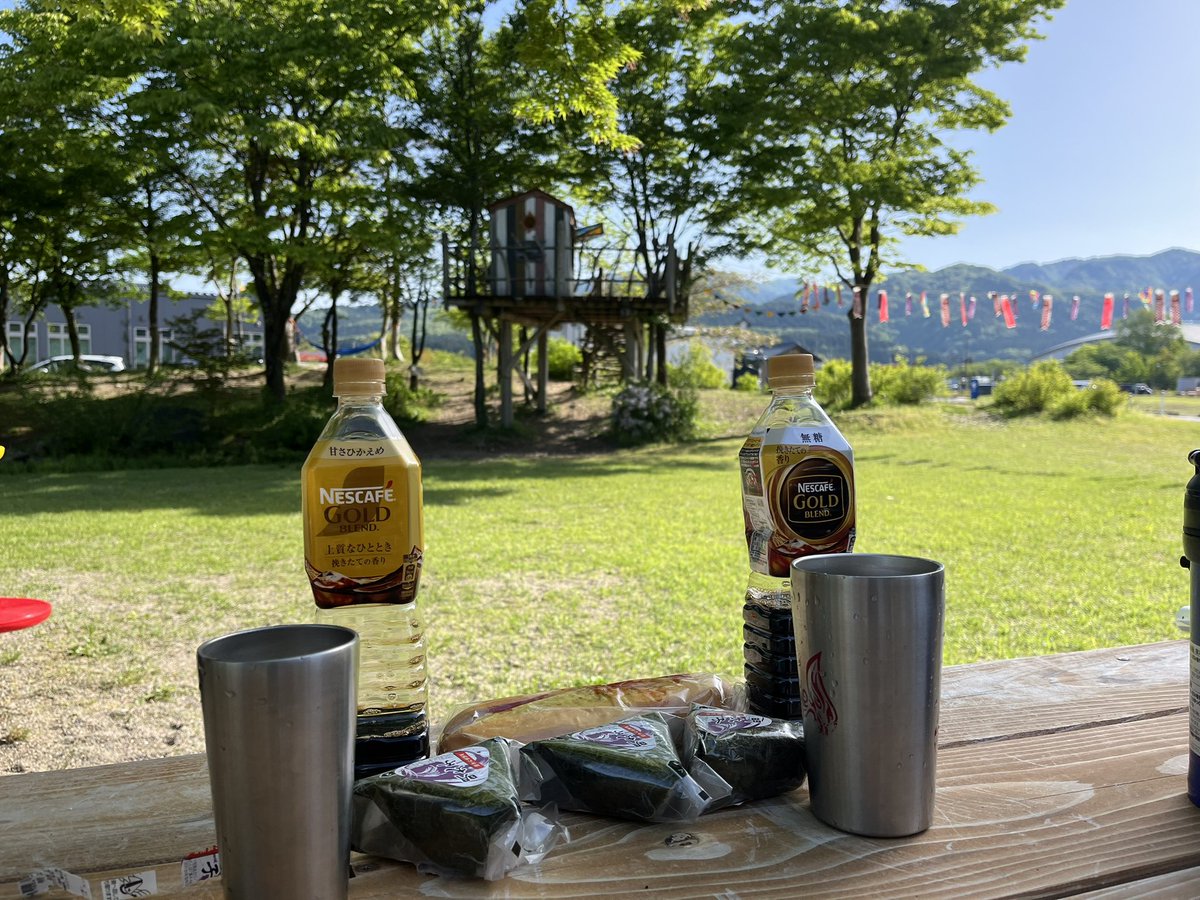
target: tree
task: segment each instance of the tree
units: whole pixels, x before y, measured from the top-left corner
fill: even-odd
[[[827,267],[865,303],[882,267],[904,267],[894,248],[899,236],[954,234],[963,216],[988,212],[992,207],[967,196],[980,180],[966,153],[945,142],[953,131],[999,128],[1010,114],[1003,100],[971,80],[982,69],[1023,59],[1028,41],[1038,36],[1032,23],[1063,5],[1064,0],[960,0],[951,4],[926,0],[750,0],[744,24],[733,32],[719,52],[731,62],[722,111],[723,152],[738,172],[733,198],[720,223],[744,250],[765,252],[771,260],[807,267]],[[849,310],[854,406],[871,400],[866,315]]]
[[[128,83],[122,76],[99,76],[88,66],[62,67],[62,58],[76,59],[90,48],[78,40],[73,20],[51,3],[27,2],[18,10],[0,11],[0,30],[10,38],[0,45],[0,154],[4,187],[0,201],[0,251],[4,256],[0,279],[0,311],[6,319],[11,308],[19,308],[27,331],[50,304],[58,304],[63,314],[73,357],[81,351],[75,311],[80,305],[116,300],[118,287],[111,260],[129,236],[123,212],[130,189],[126,171],[114,159],[116,144],[101,115],[105,102]],[[27,345],[15,354],[4,335],[1,349],[16,371],[26,362]]]
[[[574,193],[592,207],[616,216],[618,231],[630,234],[635,246],[636,264],[645,274],[649,292],[656,292],[664,277],[670,248],[689,248],[679,255],[678,290],[687,296],[694,266],[706,240],[705,223],[724,190],[724,168],[712,151],[716,141],[711,92],[719,73],[713,55],[714,41],[728,25],[723,7],[717,4],[685,12],[666,4],[636,0],[613,15],[617,36],[639,49],[639,57],[617,73],[610,87],[618,103],[617,120],[623,132],[638,142],[631,150],[579,139],[567,164],[576,176]],[[659,382],[666,385],[665,322],[653,326],[661,349],[656,372]]]

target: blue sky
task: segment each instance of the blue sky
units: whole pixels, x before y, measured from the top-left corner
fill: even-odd
[[[1200,3],[1195,0],[1073,0],[1040,30],[1047,38],[1032,45],[1025,63],[985,73],[979,82],[1009,101],[1013,111],[1008,125],[993,134],[972,135],[957,145],[974,148],[974,162],[985,181],[971,196],[997,205],[999,212],[967,221],[958,235],[911,241],[903,247],[908,258],[933,270],[959,261],[1002,268],[1022,262],[1119,254],[1146,255],[1172,247],[1200,248],[1200,85],[1195,40],[1200,31]]]

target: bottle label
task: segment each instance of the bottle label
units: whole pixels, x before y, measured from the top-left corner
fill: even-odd
[[[346,451],[375,452],[379,447],[362,447],[361,442],[330,443],[314,449],[314,459],[305,467],[304,502],[306,568],[318,607],[329,608],[361,603],[409,603],[416,598],[423,556],[420,469],[398,457],[379,459],[366,466],[346,459]]]
[[[742,475],[744,515],[751,569],[776,578],[789,578],[791,561],[809,554],[851,552],[855,537],[855,500],[852,451],[840,432],[831,427],[781,428],[767,440],[755,437],[747,440],[740,454]]]

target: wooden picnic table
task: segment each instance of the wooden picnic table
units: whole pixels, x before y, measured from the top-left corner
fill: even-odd
[[[1060,897],[1200,897],[1200,811],[1186,800],[1189,654],[1186,640],[1155,644],[949,667],[943,677],[935,824],[928,832],[905,839],[870,839],[837,832],[811,816],[806,790],[705,816],[692,826],[641,825],[568,814],[571,840],[536,866],[494,883],[422,876],[408,865],[356,854],[351,898],[434,897],[763,897]],[[97,899],[101,882],[118,875],[154,871],[160,896],[220,898],[219,884],[211,881],[181,888],[181,859],[215,843],[204,757],[195,755],[90,768],[0,777],[0,897],[20,897],[17,882],[36,867],[57,866],[87,878]]]

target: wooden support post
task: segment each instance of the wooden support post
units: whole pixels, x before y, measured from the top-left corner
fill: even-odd
[[[667,326],[659,323],[656,327],[655,343],[656,341],[656,353],[658,360],[658,366],[656,372],[657,383],[665,387],[668,383],[666,340]]]
[[[501,425],[506,428],[510,428],[514,425],[512,374],[513,367],[512,320],[502,316],[500,320],[498,375],[501,399]]]
[[[636,361],[637,325],[633,319],[626,319],[623,329],[625,344],[621,356],[622,380],[627,383],[636,380],[638,372]]]
[[[543,328],[538,335],[537,409],[538,415],[545,415],[547,411],[548,365],[548,329]]]

